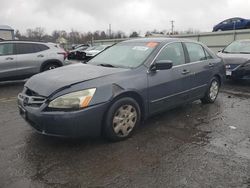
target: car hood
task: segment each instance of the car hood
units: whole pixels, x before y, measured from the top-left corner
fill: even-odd
[[[99,53],[101,51],[99,50],[91,50],[89,51],[84,51],[87,53],[92,54]]]
[[[129,70],[127,69],[117,68],[113,68],[91,65],[86,64],[78,64],[65,66],[63,67],[48,71],[38,74],[32,77],[26,82],[25,87],[26,87],[40,95],[46,97],[50,95],[54,92],[64,87],[68,87],[71,85],[82,82],[102,77],[116,73],[117,73]]]
[[[244,63],[248,61],[250,61],[250,54],[237,54],[223,53],[221,52],[217,54],[218,56],[222,58],[225,64],[239,64],[239,65]]]

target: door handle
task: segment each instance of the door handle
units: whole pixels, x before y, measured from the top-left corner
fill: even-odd
[[[214,63],[209,63],[209,67],[214,67]]]
[[[43,57],[45,56],[41,54],[36,57]]]
[[[184,75],[185,75],[190,73],[191,72],[185,69],[182,71],[183,76]]]
[[[9,57],[7,57],[6,60],[13,60],[15,58]]]

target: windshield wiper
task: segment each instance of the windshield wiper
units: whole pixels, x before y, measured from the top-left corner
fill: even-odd
[[[241,54],[250,54],[250,52],[238,52]]]
[[[107,67],[111,67],[115,68],[117,67],[111,64],[102,63],[100,64],[96,64],[99,66]]]

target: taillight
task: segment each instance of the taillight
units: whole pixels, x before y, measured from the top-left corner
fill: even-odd
[[[57,54],[63,55],[64,57],[64,61],[67,57],[68,53],[66,52],[58,52]]]

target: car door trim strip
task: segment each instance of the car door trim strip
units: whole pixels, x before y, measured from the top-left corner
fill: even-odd
[[[168,98],[172,98],[171,97],[179,95],[184,93],[189,92],[193,90],[194,90],[207,86],[207,84],[203,84],[203,85],[195,87],[191,89],[187,90],[174,94],[170,95],[157,99],[150,101],[150,103],[153,103],[158,102],[162,100],[164,100]]]

